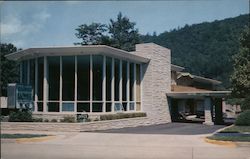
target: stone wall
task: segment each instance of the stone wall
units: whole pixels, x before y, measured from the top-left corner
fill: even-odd
[[[124,119],[114,120],[100,121],[81,123],[52,123],[32,122],[1,122],[1,129],[2,131],[13,130],[22,130],[43,131],[47,131],[66,132],[72,132],[89,131],[100,130],[115,129],[119,128],[132,127],[150,125],[163,123],[161,122],[157,122],[147,117],[139,117],[137,118]]]
[[[136,49],[135,54],[144,57],[149,58],[150,62],[148,64],[144,64],[142,72],[143,73],[142,82],[142,111],[146,112],[148,117],[156,123],[160,122],[164,123],[171,122],[170,113],[166,93],[171,92],[171,54],[169,49],[160,46],[153,43],[148,43],[146,44],[140,44],[136,45]]]

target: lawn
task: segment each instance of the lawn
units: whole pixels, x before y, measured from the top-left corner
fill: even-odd
[[[231,141],[235,141],[246,142],[250,142],[250,126],[234,126],[236,125],[229,127],[211,136],[210,136],[206,138],[214,140]]]
[[[1,138],[10,139],[24,138],[28,138],[41,137],[48,136],[44,134],[1,134]]]
[[[234,124],[234,126],[227,128],[219,132],[225,133],[234,132],[244,133],[248,133],[246,132],[250,133],[250,126],[235,126]]]
[[[248,136],[214,136],[215,135],[206,138],[214,140],[229,141],[233,141],[246,142],[250,142],[250,135]]]

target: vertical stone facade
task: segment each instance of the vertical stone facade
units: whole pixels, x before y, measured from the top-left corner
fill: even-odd
[[[153,43],[148,43],[146,44],[140,44],[136,45],[136,50],[134,53],[139,56],[145,57],[150,59],[150,62],[146,64],[143,64],[142,69],[142,111],[146,112],[148,117],[156,123],[164,123],[171,122],[169,107],[166,94],[171,91],[171,54],[169,49],[160,46]]]

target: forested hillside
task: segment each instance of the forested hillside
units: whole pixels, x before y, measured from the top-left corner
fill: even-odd
[[[141,41],[146,43],[147,42],[153,42],[160,45],[171,49],[172,57],[172,63],[178,65],[185,67],[187,71],[197,75],[201,75],[207,77],[223,81],[223,86],[226,88],[230,87],[229,78],[232,71],[232,55],[237,54],[240,44],[239,39],[240,35],[244,28],[244,27],[249,26],[249,14],[246,15],[242,15],[234,18],[230,18],[218,21],[210,22],[206,22],[199,24],[195,24],[190,26],[186,25],[186,26],[180,29],[175,29],[169,32],[165,32],[158,35],[147,35],[141,36]]]

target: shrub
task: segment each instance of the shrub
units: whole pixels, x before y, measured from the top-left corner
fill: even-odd
[[[142,112],[139,112],[135,113],[122,113],[112,114],[100,115],[100,120],[113,120],[117,119],[130,118],[142,117],[146,117],[146,113]]]
[[[22,110],[24,111],[11,112],[9,116],[9,121],[12,122],[32,122],[32,112],[28,110]]]
[[[51,122],[58,122],[57,119],[52,119]]]
[[[75,116],[69,115],[68,116],[64,116],[63,119],[60,120],[60,122],[63,122],[72,123],[76,122],[76,120]]]
[[[33,118],[33,122],[43,122],[43,119],[41,118]]]
[[[250,110],[247,110],[243,112],[237,117],[235,124],[241,126],[250,126]]]
[[[49,120],[48,119],[44,119],[44,122],[49,122]]]
[[[241,104],[241,110],[243,111],[250,110],[250,97],[246,97],[248,98],[245,98]]]

